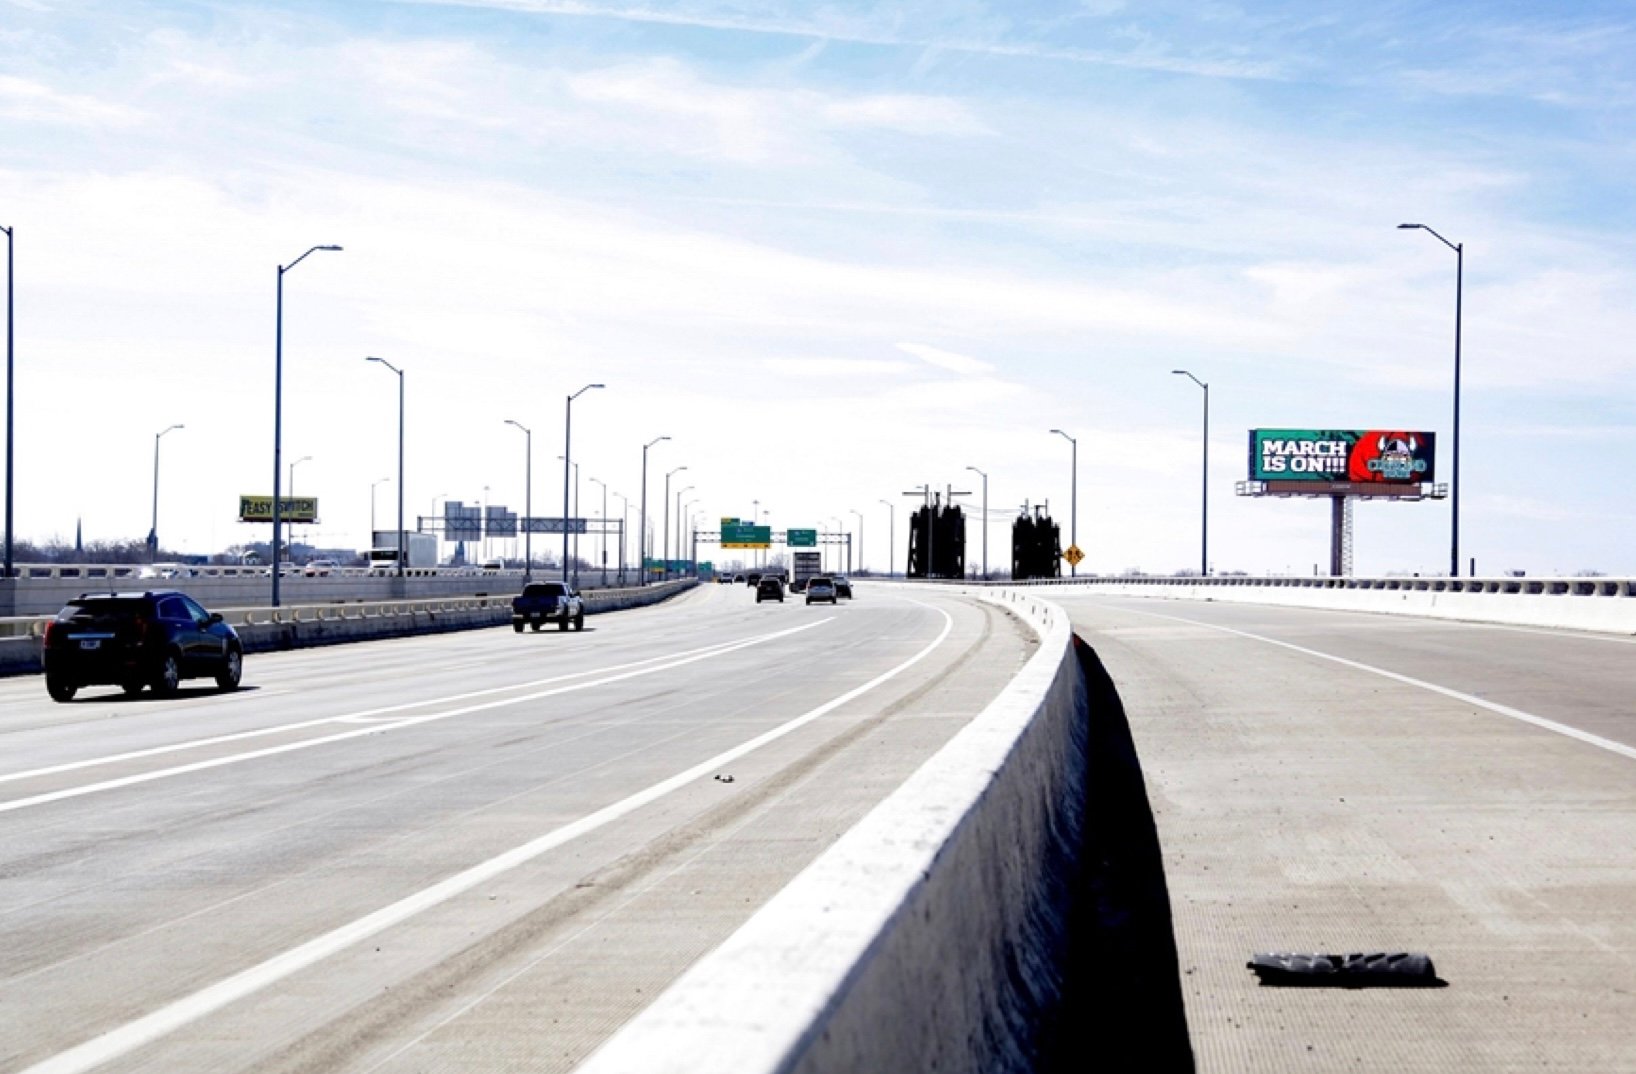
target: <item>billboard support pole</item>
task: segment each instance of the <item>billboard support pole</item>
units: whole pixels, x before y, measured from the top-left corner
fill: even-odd
[[[1331,530],[1330,573],[1331,577],[1340,577],[1342,573],[1342,549],[1344,541],[1345,503],[1345,496],[1331,496]]]

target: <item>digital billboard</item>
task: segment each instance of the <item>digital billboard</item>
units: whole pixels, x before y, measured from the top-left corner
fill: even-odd
[[[1435,433],[1422,431],[1374,430],[1254,429],[1249,432],[1249,472],[1251,481],[1415,485],[1434,481]]]

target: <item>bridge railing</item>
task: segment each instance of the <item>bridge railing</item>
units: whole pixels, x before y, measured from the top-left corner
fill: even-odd
[[[1011,584],[1155,598],[1264,604],[1360,611],[1502,624],[1636,634],[1636,579],[1601,577],[1500,577],[1496,578],[1388,577],[1123,577],[1045,579]]]

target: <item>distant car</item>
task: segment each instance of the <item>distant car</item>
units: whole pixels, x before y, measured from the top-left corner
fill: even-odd
[[[308,577],[315,577],[326,576],[339,569],[339,564],[333,559],[315,559],[309,561],[303,569],[303,574]]]
[[[849,579],[843,576],[835,576],[833,580],[837,596],[851,599],[853,595],[851,584]]]
[[[784,588],[780,579],[775,576],[766,576],[760,578],[756,584],[756,599],[757,603],[768,600],[784,601]]]
[[[47,627],[43,648],[46,688],[53,701],[69,702],[84,685],[118,685],[129,695],[139,694],[146,686],[159,696],[174,694],[181,679],[213,677],[221,690],[236,690],[242,677],[243,646],[235,630],[217,613],[211,613],[181,591],[86,593],[70,601]]]
[[[732,582],[737,583],[742,583],[746,581],[745,575],[741,573],[735,573],[732,578]]]
[[[184,564],[166,562],[144,565],[136,571],[135,577],[141,579],[168,579],[194,577],[197,573],[194,569]]]
[[[805,591],[805,600],[808,605],[818,602],[826,601],[832,604],[837,604],[837,590],[835,580],[826,576],[816,576],[808,580]]]
[[[502,560],[487,560],[481,563],[480,570],[486,572],[497,572],[503,569],[504,565]]]

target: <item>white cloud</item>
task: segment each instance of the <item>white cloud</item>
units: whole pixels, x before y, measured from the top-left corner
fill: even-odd
[[[762,361],[763,366],[772,372],[802,378],[836,379],[854,383],[858,380],[900,376],[916,369],[911,364],[903,362],[862,359],[828,358],[773,358]]]
[[[965,376],[985,376],[993,371],[993,367],[989,364],[974,358],[923,344],[901,342],[897,344],[898,349],[913,356],[930,365]]]
[[[26,122],[80,126],[128,126],[143,122],[147,117],[139,110],[86,95],[62,93],[41,83],[9,75],[0,75],[0,117]]]

